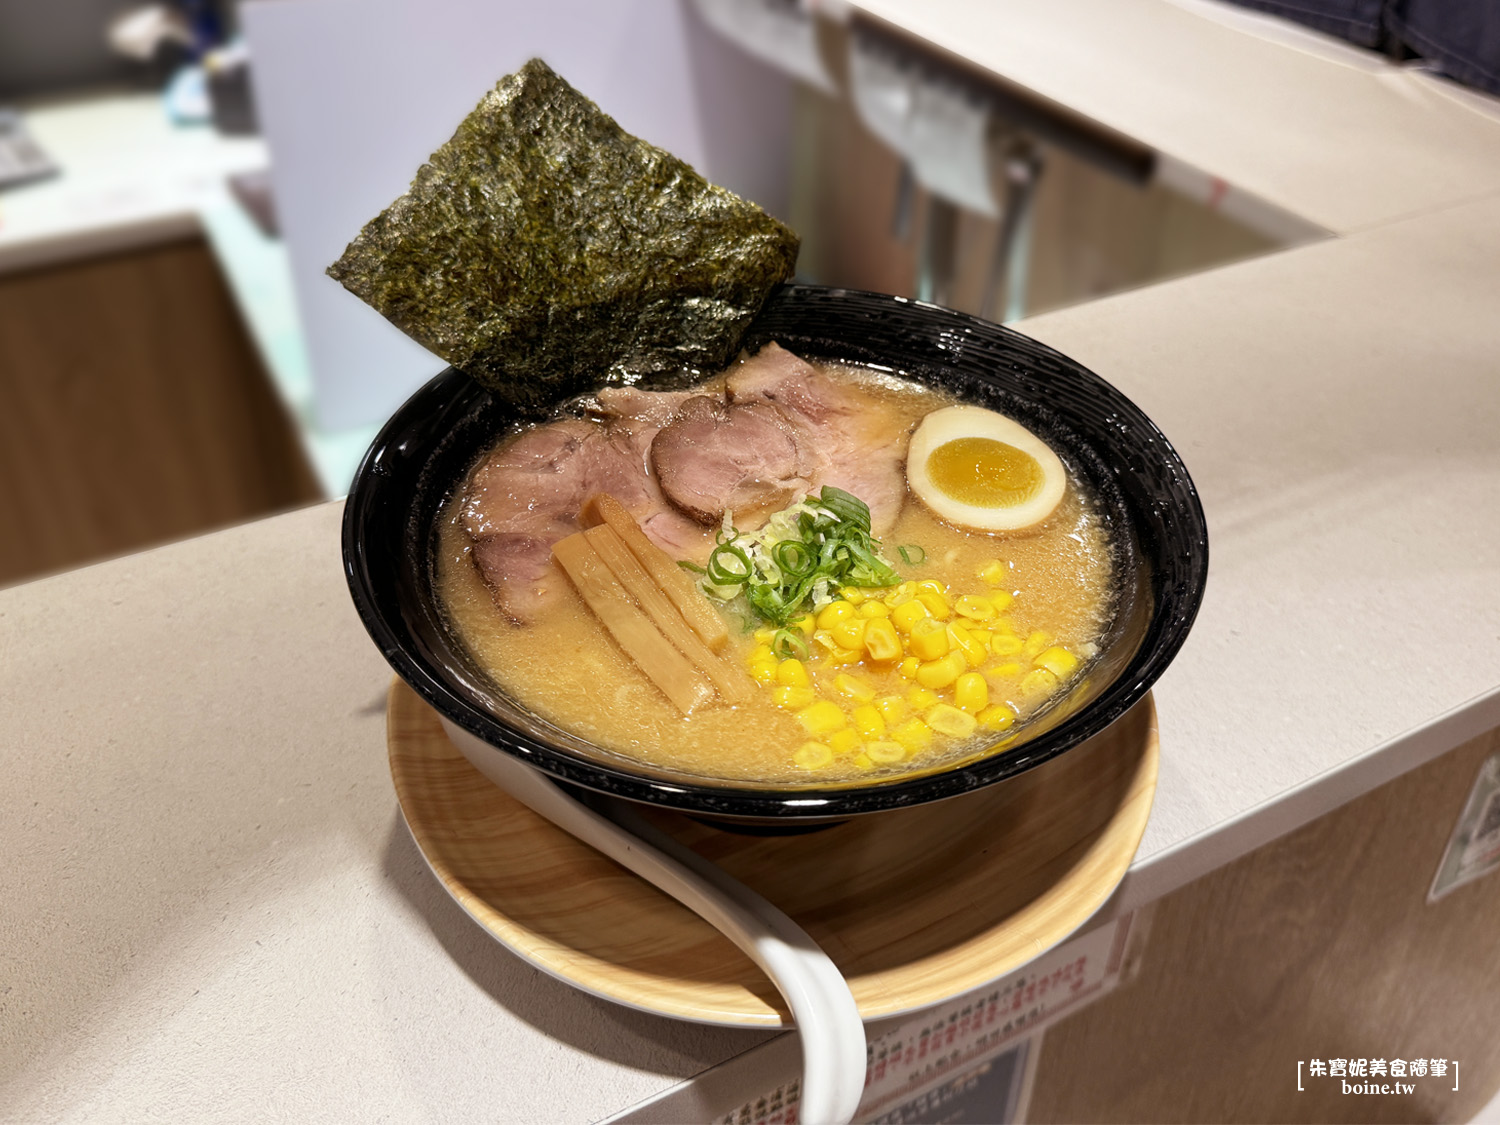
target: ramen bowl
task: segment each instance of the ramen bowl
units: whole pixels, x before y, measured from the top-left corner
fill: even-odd
[[[1182,646],[1202,599],[1209,550],[1203,511],[1186,468],[1162,432],[1124,395],[1075,361],[1012,330],[960,313],[900,297],[796,284],[775,292],[748,331],[744,346],[752,352],[772,340],[806,359],[857,364],[896,374],[1012,417],[1044,439],[1093,493],[1109,529],[1117,587],[1114,612],[1088,675],[1004,746],[929,772],[842,784],[763,784],[692,775],[642,763],[571,734],[507,696],[449,627],[435,593],[434,558],[440,510],[478,455],[521,419],[468,377],[450,367],[421,388],[388,421],[365,456],[347,499],[342,548],[352,597],[366,628],[397,674],[442,716],[463,752],[485,773],[485,755],[510,755],[567,786],[673,810],[735,827],[792,830],[948,798],[1013,778],[1074,748],[1116,721],[1148,692]]]

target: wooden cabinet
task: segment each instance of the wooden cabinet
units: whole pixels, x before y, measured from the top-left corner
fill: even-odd
[[[1500,731],[1493,731],[1395,780],[1157,902],[1136,979],[1045,1033],[1028,1122],[1355,1122],[1468,1121],[1496,1094],[1500,1075],[1500,872],[1481,877],[1428,904],[1428,888],[1484,758],[1500,749]],[[1416,1090],[1411,1095],[1344,1094],[1340,1079],[1305,1075],[1299,1093],[1297,1063],[1315,1059],[1458,1059],[1458,1076],[1408,1078]]]
[[[0,585],[314,501],[321,496],[288,416],[269,385],[207,246],[197,238],[124,254],[0,277],[0,528]]]

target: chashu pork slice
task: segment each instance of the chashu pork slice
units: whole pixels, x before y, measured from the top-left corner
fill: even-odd
[[[829,483],[850,492],[870,505],[873,534],[883,536],[893,527],[905,497],[904,463],[909,433],[874,394],[854,384],[836,381],[773,342],[731,370],[723,392],[651,392],[630,388],[605,388],[597,396],[602,421],[566,419],[534,427],[495,449],[473,468],[461,509],[476,561],[502,610],[516,621],[531,621],[565,580],[550,558],[553,544],[580,529],[579,510],[591,495],[605,492],[619,499],[651,540],[675,558],[703,562],[714,545],[711,529],[730,510],[739,526],[753,530],[774,512]]]
[[[725,384],[731,410],[772,407],[797,437],[813,492],[829,484],[855,495],[870,507],[873,535],[882,537],[893,528],[907,493],[904,470],[910,425],[894,416],[877,395],[849,382],[835,380],[772,341],[731,371]]]
[[[696,524],[667,504],[647,465],[648,451],[659,425],[639,418],[621,417],[604,424],[577,419],[566,419],[533,427],[488,453],[470,472],[460,511],[473,545],[473,557],[502,611],[517,622],[530,622],[567,581],[550,558],[552,545],[581,528],[579,512],[587,498],[602,491],[616,497],[654,542],[677,558],[703,559],[712,546],[711,538]]]
[[[714,397],[698,396],[685,401],[675,418],[657,433],[651,445],[651,462],[666,497],[685,513],[703,525],[718,525],[726,510],[732,512],[736,527],[752,530],[761,526],[770,515],[796,501],[811,488],[810,470],[814,461],[797,430],[776,407],[764,402],[734,407]]]

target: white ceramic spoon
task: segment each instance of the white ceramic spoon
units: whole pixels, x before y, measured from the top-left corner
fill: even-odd
[[[611,819],[568,796],[542,774],[444,719],[442,724],[451,741],[482,774],[532,810],[621,864],[693,910],[740,947],[769,977],[787,1001],[801,1039],[804,1068],[798,1117],[806,1125],[844,1125],[852,1120],[863,1092],[867,1063],[864,1026],[848,984],[826,953],[784,912],[715,865],[656,829],[620,802],[611,802]]]

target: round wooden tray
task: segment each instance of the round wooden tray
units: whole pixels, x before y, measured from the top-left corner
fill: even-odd
[[[1138,847],[1154,798],[1158,764],[1157,717],[1149,694],[1123,718],[1088,743],[1007,782],[956,799],[860,818],[812,834],[766,838],[726,833],[669,813],[651,813],[654,822],[770,899],[800,923],[844,972],[865,1019],[883,1018],[931,1006],[995,980],[1069,936],[1101,906],[1117,886]],[[791,1019],[776,989],[734,945],[688,909],[507,796],[472,767],[447,739],[435,713],[399,680],[391,689],[388,711],[389,758],[397,796],[416,843],[446,890],[496,939],[534,965],[584,990],[617,1002],[676,1018],[731,1026],[789,1027]]]

